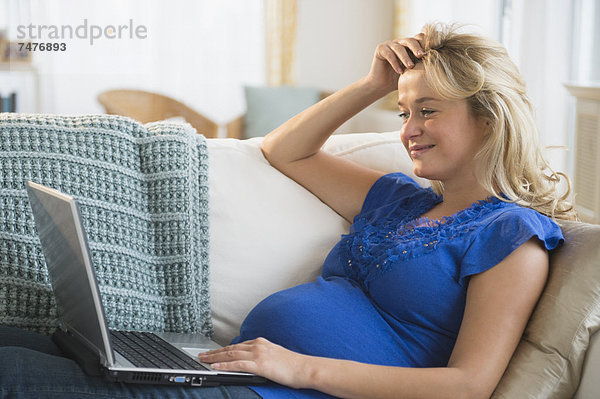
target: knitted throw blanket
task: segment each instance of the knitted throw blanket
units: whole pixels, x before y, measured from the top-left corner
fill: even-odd
[[[0,323],[49,333],[55,329],[57,318],[55,301],[25,188],[28,179],[74,196],[79,202],[109,326],[113,328],[134,330],[212,333],[209,299],[208,244],[208,156],[205,138],[188,125],[160,122],[142,125],[126,117],[103,115],[75,116],[0,114]]]

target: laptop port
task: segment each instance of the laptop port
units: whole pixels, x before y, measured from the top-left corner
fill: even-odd
[[[198,387],[203,385],[203,377],[192,377],[191,384],[191,386],[195,386]]]
[[[189,382],[189,378],[188,378],[184,376],[171,376],[169,379],[170,382],[179,383],[184,383]]]

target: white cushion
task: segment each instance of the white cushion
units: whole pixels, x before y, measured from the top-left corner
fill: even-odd
[[[313,280],[319,275],[325,257],[349,226],[347,222],[310,192],[269,165],[260,151],[261,137],[247,140],[225,139],[208,139],[210,161],[211,299],[216,341],[224,345],[238,334],[240,325],[247,314],[259,301],[274,292]],[[397,171],[411,174],[411,162],[399,138],[399,132],[386,133],[363,133],[332,136],[323,147],[327,151],[386,172]]]

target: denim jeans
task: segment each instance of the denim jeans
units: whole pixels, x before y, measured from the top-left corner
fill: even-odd
[[[247,387],[241,386],[227,386],[206,388],[178,387],[155,385],[127,384],[110,382],[101,378],[86,375],[74,361],[63,356],[60,350],[48,336],[12,327],[0,326],[0,398],[88,398],[103,398],[110,399],[129,398],[152,399],[156,398],[207,399],[261,399],[258,395]]]

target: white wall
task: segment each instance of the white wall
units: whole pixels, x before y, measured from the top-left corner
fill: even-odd
[[[469,31],[477,32],[500,41],[499,31],[500,33],[499,15],[501,8],[501,0],[431,0],[423,1],[413,0],[408,10],[410,25],[407,32],[419,32],[424,24],[432,22],[457,23],[466,25]]]
[[[294,70],[296,85],[307,86],[334,91],[341,89],[359,79],[368,73],[376,45],[392,38],[393,32],[393,0],[297,0],[297,44]],[[372,113],[382,113],[375,105],[342,126],[337,132],[348,132],[398,129],[400,125],[398,118],[388,112],[383,112],[384,118],[391,117],[391,122],[381,124],[378,118],[372,119]]]
[[[144,39],[124,37],[120,39],[99,39],[90,45],[89,39],[75,38],[44,40],[56,43],[63,42],[68,46],[65,52],[34,52],[34,64],[39,72],[41,91],[41,112],[66,114],[99,113],[104,111],[95,98],[103,90],[119,88],[135,88],[163,93],[183,102],[219,123],[225,123],[243,113],[245,107],[241,84],[264,84],[265,78],[263,0],[257,0],[169,0],[96,0],[92,1],[64,0],[0,0],[0,29],[6,29],[14,41],[18,25],[82,26],[86,19],[88,26],[95,25],[102,27],[124,25],[133,19],[133,26],[145,26],[147,33]],[[17,80],[23,101],[20,112],[35,112],[31,101],[27,101],[27,96],[32,97],[32,84],[25,78],[19,78],[17,72],[0,72],[0,87],[13,87]]]
[[[329,90],[339,90],[368,73],[373,53],[377,44],[391,38],[393,27],[393,0],[299,0],[297,7],[297,39],[295,73],[297,85],[312,85]]]

